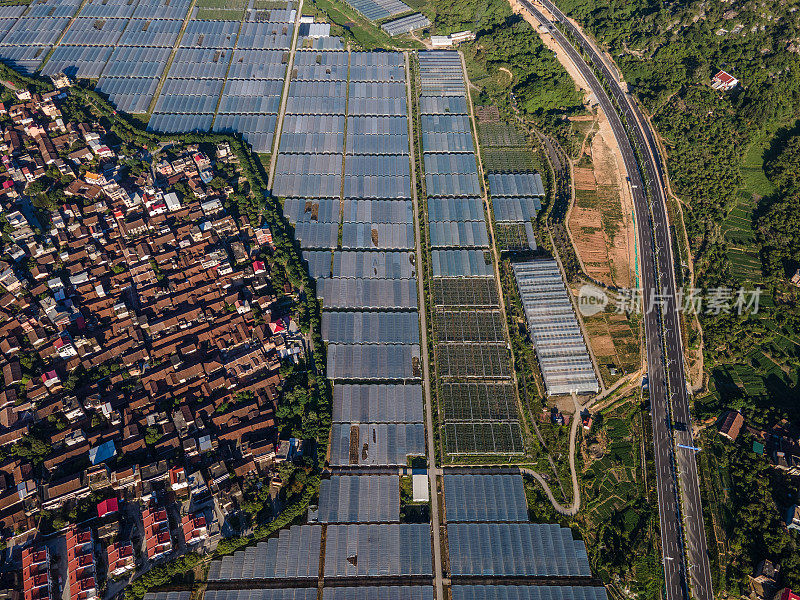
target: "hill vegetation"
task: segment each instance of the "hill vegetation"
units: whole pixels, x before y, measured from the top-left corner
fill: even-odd
[[[665,3],[654,0],[559,0],[558,5],[592,34],[612,55],[634,93],[651,115],[665,146],[672,188],[682,203],[694,264],[695,286],[706,290],[763,287],[757,314],[701,314],[707,387],[694,406],[700,419],[715,417],[726,407],[743,411],[748,425],[766,429],[785,417],[800,423],[800,408],[796,401],[800,375],[800,290],[788,281],[800,265],[800,237],[797,210],[800,202],[800,130],[795,123],[800,114],[800,4],[795,0],[768,3],[745,0],[717,3],[696,1]],[[769,460],[754,455],[747,443],[722,444],[712,432],[704,441],[704,479],[724,479],[703,502],[713,508],[714,530],[723,554],[711,547],[716,589],[745,594],[748,576],[764,557],[781,563],[784,572],[793,572],[800,559],[800,543],[779,522],[792,495],[788,478],[769,466]],[[730,93],[711,89],[711,79],[718,70],[726,70],[742,83]]]

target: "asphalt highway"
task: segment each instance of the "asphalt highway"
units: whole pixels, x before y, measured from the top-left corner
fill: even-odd
[[[572,24],[550,0],[537,0],[578,43],[602,77],[624,115],[635,143],[642,153],[642,171],[620,115],[593,70],[561,31],[529,0],[520,0],[523,7],[545,26],[581,72],[609,121],[619,146],[628,175],[634,201],[640,248],[642,307],[645,312],[645,332],[661,537],[666,600],[713,600],[713,595],[693,439],[679,318],[676,303],[678,298],[671,237],[666,207],[666,195],[660,160],[652,131],[635,103],[615,78],[592,43]],[[652,202],[648,201],[647,190],[651,192]]]

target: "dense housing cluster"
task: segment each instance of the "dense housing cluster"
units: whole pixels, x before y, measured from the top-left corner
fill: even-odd
[[[274,416],[283,383],[280,368],[293,369],[306,355],[306,344],[296,322],[291,284],[274,289],[269,266],[273,250],[271,229],[236,220],[225,210],[245,180],[229,141],[215,145],[177,144],[151,155],[139,149],[134,157],[120,154],[126,145],[96,122],[70,122],[61,112],[72,91],[55,90],[39,94],[21,88],[4,94],[17,102],[0,108],[3,159],[0,324],[0,444],[0,537],[13,550],[33,542],[23,588],[38,598],[49,581],[48,547],[35,540],[39,534],[51,534],[50,547],[65,541],[69,572],[61,572],[75,600],[91,597],[106,581],[168,557],[216,542],[246,501],[247,480],[269,478],[274,465],[300,451],[301,443],[279,439]]]
[[[302,362],[311,350],[333,384],[330,441],[318,458],[330,468],[320,483],[297,479],[283,488],[307,486],[308,518],[249,546],[211,561],[204,593],[210,600],[432,599],[440,533],[454,597],[467,599],[477,591],[471,576],[490,580],[498,598],[535,596],[502,578],[554,576],[595,591],[586,600],[606,600],[592,584],[585,547],[567,528],[529,523],[522,477],[517,474],[451,475],[428,477],[422,456],[437,452],[425,429],[425,334],[420,327],[418,276],[430,276],[435,380],[444,451],[449,455],[523,454],[523,443],[482,184],[461,56],[453,52],[420,52],[417,99],[411,103],[410,54],[356,51],[294,11],[294,3],[259,0],[190,4],[182,0],[94,0],[73,6],[48,0],[34,4],[67,13],[57,35],[41,35],[40,46],[52,54],[43,68],[66,89],[8,113],[35,158],[20,156],[5,168],[22,192],[45,173],[69,200],[48,210],[48,222],[40,228],[28,192],[10,196],[19,210],[7,212],[10,260],[0,282],[9,292],[0,304],[19,347],[3,348],[6,408],[15,447],[4,481],[16,513],[29,527],[22,572],[31,599],[54,598],[50,550],[30,527],[33,511],[43,508],[53,531],[79,520],[61,539],[68,545],[68,595],[77,600],[109,593],[109,583],[194,551],[213,549],[220,538],[248,533],[243,513],[280,489],[279,463],[289,472],[315,462],[311,454],[296,462],[313,440],[279,439],[278,431],[312,412],[291,399],[317,392]],[[309,291],[286,282],[269,229],[227,213],[247,193],[250,171],[228,142],[189,144],[177,141],[121,158],[119,140],[96,123],[64,124],[55,101],[68,97],[70,80],[62,74],[92,79],[123,111],[148,113],[150,131],[240,131],[256,152],[270,151],[277,131],[270,191],[294,231],[322,307],[321,318],[303,335],[297,305]],[[490,179],[495,201],[508,200],[502,219],[530,225],[544,190],[533,172]],[[430,492],[442,495],[448,525],[431,533]],[[358,5],[374,19],[405,12],[402,2]],[[422,156],[414,163],[411,109],[418,104]],[[42,112],[55,124],[28,131],[25,110]],[[144,600],[189,600],[185,592],[157,592]],[[416,168],[424,170],[424,204],[416,205]],[[386,24],[391,32],[421,23],[413,16]],[[558,597],[568,587],[542,586],[539,595]],[[15,59],[30,69],[41,65],[26,54]],[[315,333],[326,346],[305,347]],[[416,238],[421,216],[425,238]]]

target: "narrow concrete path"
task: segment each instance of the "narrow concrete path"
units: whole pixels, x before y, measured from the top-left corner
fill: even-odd
[[[433,547],[434,579],[437,600],[444,600],[442,555],[441,550],[441,530],[437,478],[439,471],[436,466],[436,451],[429,365],[427,314],[422,255],[422,234],[420,224],[420,199],[417,192],[416,179],[416,153],[414,129],[414,105],[412,96],[410,58],[408,52],[404,52],[407,96],[408,125],[410,146],[410,159],[415,235],[415,255],[417,271],[418,307],[421,341],[420,347],[423,376],[423,389],[425,397],[425,411],[428,470],[430,490],[430,506]]]
[[[299,32],[300,19],[302,15],[303,0],[300,0],[296,12],[296,16],[291,44],[290,45],[289,56],[278,116],[277,115],[273,142],[267,186],[270,192],[272,191],[277,160],[280,139],[289,93],[289,87],[292,79],[293,63],[295,56]]]

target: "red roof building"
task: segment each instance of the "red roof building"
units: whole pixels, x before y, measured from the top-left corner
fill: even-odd
[[[102,517],[108,514],[114,513],[118,511],[119,507],[117,498],[110,498],[99,503],[97,506],[98,517]]]
[[[45,547],[39,548],[25,548],[22,553],[23,575],[23,588],[25,600],[44,600],[52,598],[52,584],[50,576],[50,557],[49,550]]]
[[[176,492],[186,491],[188,487],[188,482],[184,468],[180,466],[176,466],[169,470],[169,474],[171,489]]]
[[[743,415],[737,411],[729,411],[725,416],[719,428],[719,434],[731,441],[736,441],[744,422]]]
[[[208,536],[206,520],[204,516],[200,515],[196,515],[190,513],[183,516],[181,523],[185,541],[187,545],[193,545],[205,540]]]
[[[135,563],[133,547],[130,541],[124,542],[115,542],[107,547],[108,565],[108,569],[109,577],[117,577],[135,569]]]
[[[788,588],[784,588],[780,594],[780,600],[800,600],[800,595],[794,593],[791,589],[787,587]]]
[[[256,230],[256,239],[259,245],[267,244],[272,247],[273,245],[273,238],[272,234],[270,230],[267,226],[264,226]]]
[[[154,560],[171,552],[172,548],[172,542],[166,509],[158,508],[152,509],[148,508],[143,511],[143,518],[145,533],[145,543],[147,554],[149,559]]]
[[[720,71],[714,75],[712,82],[712,88],[716,90],[729,91],[735,88],[739,83],[738,79],[737,79],[725,71]]]
[[[70,600],[87,600],[97,595],[95,567],[95,561],[93,551],[93,537],[90,529],[80,529],[73,525],[67,532],[66,539]]]

